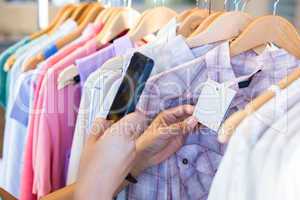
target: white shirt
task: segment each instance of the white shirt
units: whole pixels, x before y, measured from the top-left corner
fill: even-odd
[[[253,195],[254,193],[252,186],[249,182],[251,179],[256,180],[256,177],[260,176],[261,169],[264,159],[264,151],[258,148],[252,154],[251,152],[259,139],[269,126],[275,122],[280,116],[280,109],[283,113],[297,103],[300,99],[300,81],[297,80],[289,87],[281,92],[281,94],[264,105],[254,113],[243,120],[236,130],[231,139],[213,182],[208,199],[210,200],[229,199],[227,200],[237,199],[241,200],[248,199],[252,200],[255,199]],[[249,167],[250,159],[255,159],[254,166]]]
[[[276,186],[275,191],[278,191],[276,196],[278,200],[283,199],[295,199],[293,200],[299,199],[300,194],[299,190],[300,184],[299,178],[300,178],[299,174],[299,170],[300,162],[299,163],[300,149],[299,144],[300,138],[299,113],[299,109],[300,105],[299,103],[290,111],[294,113],[298,113],[296,117],[289,117],[288,125],[288,131],[285,132],[284,136],[286,136],[285,139],[286,142],[284,146],[281,150],[282,151],[281,155],[281,162],[279,166],[278,179],[276,182]]]
[[[277,189],[279,189],[285,185],[280,182],[278,183],[280,166],[286,164],[282,162],[283,152],[284,148],[287,148],[287,144],[293,135],[297,132],[298,120],[291,120],[298,117],[300,113],[300,103],[296,103],[298,104],[293,107],[270,127],[259,141],[259,143],[263,143],[265,147],[266,151],[264,151],[265,155],[264,163],[260,173],[262,175],[255,180],[254,180],[253,184],[255,184],[257,195],[255,199],[260,200],[270,199],[274,199],[278,197],[277,192],[279,192]],[[255,165],[256,160],[252,160],[251,165]],[[277,185],[281,187],[277,188]],[[290,199],[285,197],[284,199]]]

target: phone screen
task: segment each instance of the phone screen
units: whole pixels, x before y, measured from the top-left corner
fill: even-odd
[[[145,84],[151,73],[155,62],[151,59],[140,53],[136,52],[131,59],[130,63],[126,71],[126,74],[123,79],[111,106],[108,114],[107,119],[115,121],[119,120],[124,116],[129,113],[134,112],[137,103],[144,88]]]

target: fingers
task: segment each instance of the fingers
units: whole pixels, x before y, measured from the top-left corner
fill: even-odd
[[[160,128],[161,133],[162,133],[168,136],[169,137],[175,136],[184,135],[192,131],[197,127],[198,123],[198,121],[192,116],[190,116],[190,117],[183,121],[172,124],[166,127],[164,127]]]
[[[90,133],[88,137],[88,142],[92,142],[92,143],[97,141],[104,133],[112,124],[114,122],[105,119],[103,118],[96,118],[94,122],[90,131]]]
[[[149,121],[149,120],[146,116],[141,113],[137,112],[135,112],[130,114],[129,114],[124,117],[119,121],[117,123],[113,124],[109,131],[111,133],[113,133],[122,134],[122,135],[127,137],[127,138],[135,140],[136,138],[140,136],[140,134],[144,132],[144,130],[148,127]]]
[[[181,121],[189,117],[193,114],[194,110],[194,106],[190,105],[181,105],[167,110],[162,112],[158,117],[168,124],[176,123]]]
[[[181,135],[183,136],[178,136],[173,138],[167,145],[160,153],[156,155],[151,158],[150,163],[152,163],[152,165],[154,165],[158,164],[167,159],[181,148],[185,141],[186,137],[186,135]]]

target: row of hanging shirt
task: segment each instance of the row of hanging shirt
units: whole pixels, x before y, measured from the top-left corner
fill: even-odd
[[[154,60],[155,64],[151,75],[146,84],[135,110],[151,118],[163,110],[181,104],[196,104],[201,93],[200,85],[209,79],[220,83],[233,82],[230,86],[237,93],[226,113],[226,118],[238,110],[242,111],[249,102],[271,86],[276,84],[299,66],[299,55],[300,39],[293,26],[278,16],[263,17],[256,19],[243,12],[212,12],[196,8],[184,12],[177,16],[175,12],[165,7],[159,7],[145,11],[141,18],[138,12],[130,8],[104,8],[99,4],[68,5],[63,8],[47,29],[22,40],[3,53],[0,60],[1,70],[5,69],[8,73],[1,71],[1,90],[2,104],[6,109],[6,119],[3,164],[3,174],[1,178],[1,186],[22,200],[38,199],[52,192],[76,181],[80,157],[88,131],[96,117],[106,117],[109,106],[115,95],[134,52],[138,51]],[[232,190],[234,194],[238,182],[240,195],[252,194],[250,188],[258,185],[256,181],[270,181],[268,175],[260,176],[259,172],[268,155],[252,159],[260,159],[260,166],[256,165],[256,160],[247,160],[241,150],[245,151],[249,156],[260,135],[270,135],[264,134],[271,123],[259,129],[250,123],[250,127],[238,128],[223,160],[226,145],[218,141],[218,135],[216,129],[204,127],[190,134],[179,151],[162,163],[148,169],[139,176],[137,184],[130,185],[118,195],[118,199],[218,199]],[[261,107],[269,111],[265,119],[271,116],[275,124],[275,119],[269,104]],[[232,125],[235,114],[224,123],[222,130]],[[272,42],[278,46],[264,46],[260,48],[253,48],[267,43]],[[298,90],[290,85],[286,90],[294,91]],[[275,156],[278,149],[274,148],[271,153]],[[222,162],[215,179],[213,179],[221,161]],[[149,34],[159,31],[155,38]],[[223,134],[219,134],[219,140],[224,141]],[[251,169],[256,176],[248,176]],[[277,32],[289,35],[282,40],[283,36]],[[272,159],[267,167],[272,168]],[[267,24],[270,31],[263,29]],[[255,130],[256,134],[246,134]],[[227,198],[236,199],[234,195]],[[242,122],[247,124],[248,118]],[[237,39],[230,43],[233,37]],[[234,173],[239,173],[244,176],[239,176]],[[254,167],[250,168],[250,161]],[[266,173],[272,172],[268,168]],[[251,139],[256,136],[256,140]]]

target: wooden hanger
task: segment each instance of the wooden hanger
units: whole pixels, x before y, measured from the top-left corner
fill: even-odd
[[[101,12],[100,13],[97,17],[95,21],[96,24],[105,23],[109,20],[110,16],[114,13],[113,12],[117,10],[117,9],[113,7],[114,8],[107,8],[105,9]]]
[[[56,42],[56,48],[59,49],[60,49],[74,40],[79,37],[86,26],[92,21],[94,21],[98,14],[103,8],[101,5],[98,4],[94,6],[88,14],[83,23],[73,32],[60,39]],[[27,71],[36,67],[38,63],[43,62],[41,61],[45,60],[44,55],[43,53],[39,53],[39,54],[35,56],[28,60],[28,61],[24,66],[23,71]]]
[[[265,45],[265,44],[272,43],[281,48],[285,49],[285,50],[299,59],[300,57],[300,37],[297,31],[293,25],[289,21],[279,16],[270,15],[272,16],[266,16],[260,17],[255,20],[240,34],[238,38],[231,43],[230,46],[231,55],[233,56],[254,48],[258,46]]]
[[[51,31],[56,25],[56,24],[60,23],[61,17],[67,12],[68,16],[70,13],[69,11],[74,9],[75,7],[74,5],[70,4],[68,4],[58,11],[58,13],[52,21],[50,25],[45,29],[36,33],[35,33],[30,36],[30,40],[33,40],[45,34],[49,34]],[[16,61],[16,57],[13,53],[7,60],[4,66],[4,71],[9,71],[15,62]]]
[[[175,12],[169,9],[162,7],[152,9],[148,10],[143,13],[142,18],[137,12],[127,8],[121,11],[105,26],[103,30],[98,37],[99,45],[106,44],[112,40],[118,35],[124,31],[133,28],[133,35],[131,35],[129,30],[129,36],[132,41],[137,41],[141,39],[145,36],[153,33],[160,29],[164,25],[169,22],[170,19],[176,16]],[[61,89],[70,84],[74,84],[73,78],[78,74],[76,66],[70,66],[64,70],[61,74],[60,78],[58,80],[58,88]],[[128,20],[129,16],[133,16],[135,15],[134,19],[135,23],[128,24]],[[164,13],[164,20],[158,20],[157,13]],[[152,22],[157,22],[156,25]]]
[[[67,19],[69,19],[73,12],[76,8],[77,7],[73,5],[73,7],[67,9],[60,18],[58,22],[56,23],[54,28],[50,30],[52,31],[49,32],[49,35],[53,34]]]
[[[222,143],[227,143],[229,140],[231,136],[239,125],[245,118],[253,113],[263,106],[263,105],[269,101],[276,95],[274,91],[268,90],[266,90],[266,91],[246,105],[245,109],[243,110],[238,111],[230,116],[222,125],[220,131],[218,138],[218,140]],[[279,82],[278,85],[280,89],[284,89],[300,78],[300,68],[296,68],[293,72]]]
[[[76,21],[78,24],[81,24],[84,20],[86,18],[87,12],[88,14],[93,7],[94,5],[94,3],[88,3],[87,7],[86,7],[82,13],[78,16],[78,20],[77,18]]]
[[[76,30],[70,34],[61,39],[60,39],[56,42],[56,46],[59,50],[60,49],[67,44],[79,37],[84,29],[89,23],[93,22],[98,15],[98,14],[103,8],[101,5],[97,4],[95,5],[94,5],[92,9],[88,12],[85,19],[84,20]]]
[[[246,13],[237,11],[233,11],[235,12],[227,12],[218,16],[206,29],[199,34],[188,38],[187,41],[188,46],[192,48],[212,43],[226,40],[230,40],[237,37],[254,19],[253,17]]]
[[[138,21],[131,29],[136,29],[140,24],[143,20],[146,15],[147,17],[147,13],[148,15],[152,9],[151,8],[146,10],[141,14],[141,15]]]
[[[58,82],[58,90],[60,90],[69,85],[77,83],[74,81],[74,77],[75,77],[79,74],[76,65],[72,64],[64,69],[59,75],[57,82]],[[109,20],[114,19],[115,16],[122,11],[122,8],[112,8],[111,11],[113,12],[107,12],[109,13],[108,19],[106,19],[108,22],[109,24]],[[99,16],[101,14],[100,12]]]
[[[4,200],[18,200],[16,198],[7,192],[2,188],[0,188],[0,200],[2,198]]]
[[[137,11],[131,8],[123,8],[116,16],[112,16],[113,18],[106,24],[101,32],[97,37],[97,39],[99,47],[110,42],[120,34],[126,30],[128,30],[134,26],[137,22],[140,17],[140,13]]]
[[[67,9],[71,9],[71,10],[75,8],[75,6],[71,4],[67,4],[67,5],[63,7],[63,8],[59,10],[57,14],[46,29],[43,30],[33,34],[30,36],[30,40],[33,40],[45,34],[46,34],[54,28],[56,24],[60,21],[60,19],[67,10]]]
[[[208,10],[196,9],[190,14],[190,15],[185,18],[179,26],[177,31],[178,33],[179,34],[185,37],[187,37],[193,32],[194,32],[197,27],[209,16],[209,12]]]
[[[127,30],[133,27],[134,31],[132,36],[129,30],[129,36],[132,41],[137,41],[141,39],[145,36],[157,31],[159,29],[164,25],[172,18],[176,16],[175,12],[169,9],[165,9],[164,7],[155,8],[150,10],[145,11],[142,18],[135,10],[131,14],[132,10],[127,8],[119,12],[115,17],[113,17],[109,24],[105,26],[103,30],[100,34],[98,40],[101,45],[109,42],[114,39],[114,38],[125,30]],[[76,66],[70,66],[63,71],[60,76],[58,80],[58,88],[61,89],[70,84],[74,83],[73,78],[78,74]],[[156,20],[153,16],[157,16],[157,13],[165,13],[164,20]],[[128,16],[132,16],[136,15],[135,19],[135,23],[128,24]],[[154,20],[159,21],[156,25],[152,25]],[[147,27],[151,25],[153,27]]]
[[[178,15],[177,14],[176,21],[181,23],[189,16],[196,10],[198,10],[198,8],[191,8],[193,9],[189,9],[182,12]]]
[[[102,22],[106,23],[105,24],[110,22],[114,17],[114,16],[119,15],[117,14],[121,12],[123,8],[122,7],[118,8],[120,7],[115,7],[110,10],[112,11],[108,13],[108,15],[103,17]]]
[[[141,19],[141,20],[135,28],[131,29],[128,33],[129,38],[133,41],[138,41],[142,39],[146,36],[154,33],[160,29],[166,24],[173,18],[177,16],[177,13],[171,9],[164,7],[157,7],[152,9]]]
[[[93,7],[92,3],[89,3],[85,9],[84,9],[83,13],[80,13],[82,14],[78,16],[78,19],[76,19],[77,24],[81,24],[85,18],[86,17],[86,13],[88,13]]]
[[[57,80],[58,84],[58,90],[60,90],[69,85],[74,84],[75,84],[74,77],[76,77],[78,74],[78,70],[75,64],[72,64],[66,68],[61,72],[60,73]]]
[[[59,50],[60,49],[80,36],[85,28],[88,24],[94,21],[103,8],[100,4],[94,4],[92,8],[86,15],[86,17],[80,25],[75,31],[61,39],[60,39],[56,42],[56,46]]]
[[[150,9],[145,10],[142,14],[139,20],[138,19],[138,23],[132,28],[130,29],[136,29],[142,24],[140,23],[144,23],[143,20],[153,9],[150,8]],[[156,40],[156,37],[153,35],[147,35],[149,36],[145,36],[143,39],[148,42],[148,41],[150,42]]]
[[[79,22],[80,17],[83,13],[86,8],[87,8],[89,4],[87,3],[83,3],[79,4],[72,14],[70,18],[72,20]]]
[[[206,29],[209,25],[210,24],[220,15],[224,12],[216,12],[214,13],[213,13],[206,18],[197,28],[189,37],[191,37],[195,36],[199,34]]]

